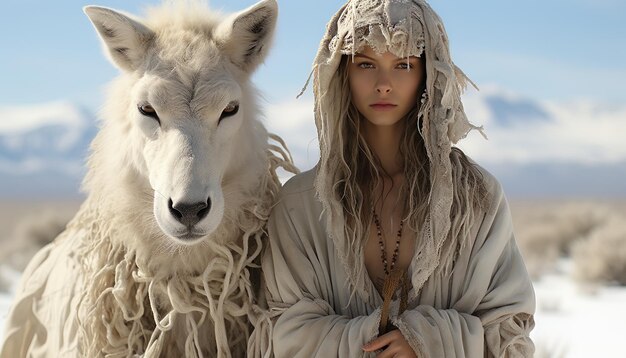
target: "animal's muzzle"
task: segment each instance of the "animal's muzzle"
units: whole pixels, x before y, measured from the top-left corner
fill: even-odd
[[[181,202],[174,204],[172,199],[170,198],[168,202],[169,213],[178,221],[190,229],[207,216],[211,208],[211,199],[208,197],[206,202],[202,202],[190,204]]]

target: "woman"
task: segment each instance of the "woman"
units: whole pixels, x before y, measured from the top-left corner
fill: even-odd
[[[440,19],[424,0],[351,0],[332,18],[317,55],[313,75],[321,159],[315,169],[296,176],[286,183],[269,220],[269,245],[262,263],[272,321],[271,334],[274,354],[278,357],[348,357],[368,355],[383,357],[531,357],[535,347],[530,339],[535,304],[532,286],[514,239],[509,208],[498,181],[452,145],[474,128],[465,117],[460,95],[468,78],[451,62],[446,34]]]

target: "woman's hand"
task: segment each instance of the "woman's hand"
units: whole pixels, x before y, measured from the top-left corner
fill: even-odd
[[[399,330],[394,330],[381,336],[363,346],[363,350],[367,352],[372,352],[384,348],[383,352],[377,355],[377,358],[417,358],[415,353]]]

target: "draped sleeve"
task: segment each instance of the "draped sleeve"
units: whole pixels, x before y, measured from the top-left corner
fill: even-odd
[[[534,345],[529,336],[534,324],[535,296],[531,281],[515,241],[511,215],[507,201],[499,183],[495,182],[493,190],[494,196],[493,204],[481,223],[467,262],[455,265],[456,274],[462,277],[459,297],[454,300],[454,304],[448,309],[437,309],[427,305],[419,305],[405,312],[394,321],[419,357],[533,357]]]
[[[368,315],[353,317],[337,314],[331,304],[333,298],[329,283],[332,274],[324,263],[326,258],[320,260],[319,255],[324,253],[324,248],[316,245],[316,241],[311,239],[305,224],[292,221],[291,212],[295,208],[289,208],[289,202],[293,203],[295,198],[279,201],[269,220],[268,227],[270,243],[264,257],[262,266],[267,286],[268,302],[270,309],[280,315],[274,321],[272,336],[275,357],[363,357],[362,346],[377,336],[380,310],[376,310]]]

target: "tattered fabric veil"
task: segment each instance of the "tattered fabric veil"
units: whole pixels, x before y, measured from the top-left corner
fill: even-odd
[[[459,226],[468,222],[467,218],[473,216],[472,208],[467,207],[463,214],[466,218],[451,219],[451,209],[457,188],[453,184],[453,167],[460,164],[451,158],[452,145],[465,137],[471,129],[483,130],[468,122],[461,100],[461,94],[469,80],[450,58],[448,39],[442,21],[426,2],[419,0],[353,0],[346,3],[331,19],[315,60],[313,69],[315,104],[315,118],[320,144],[321,157],[315,182],[316,195],[322,203],[329,235],[333,240],[350,279],[353,290],[368,302],[371,292],[366,288],[363,254],[364,239],[346,237],[343,209],[334,192],[336,185],[335,179],[328,175],[329,169],[338,164],[340,149],[332,139],[333,121],[340,120],[339,87],[332,84],[343,55],[353,55],[366,45],[378,52],[388,51],[399,57],[425,56],[427,80],[419,114],[423,121],[421,132],[430,163],[430,194],[428,200],[428,213],[424,227],[420,231],[415,255],[411,264],[412,300],[436,268],[449,269],[458,251],[466,243],[458,241],[469,236],[467,232],[459,233]]]

